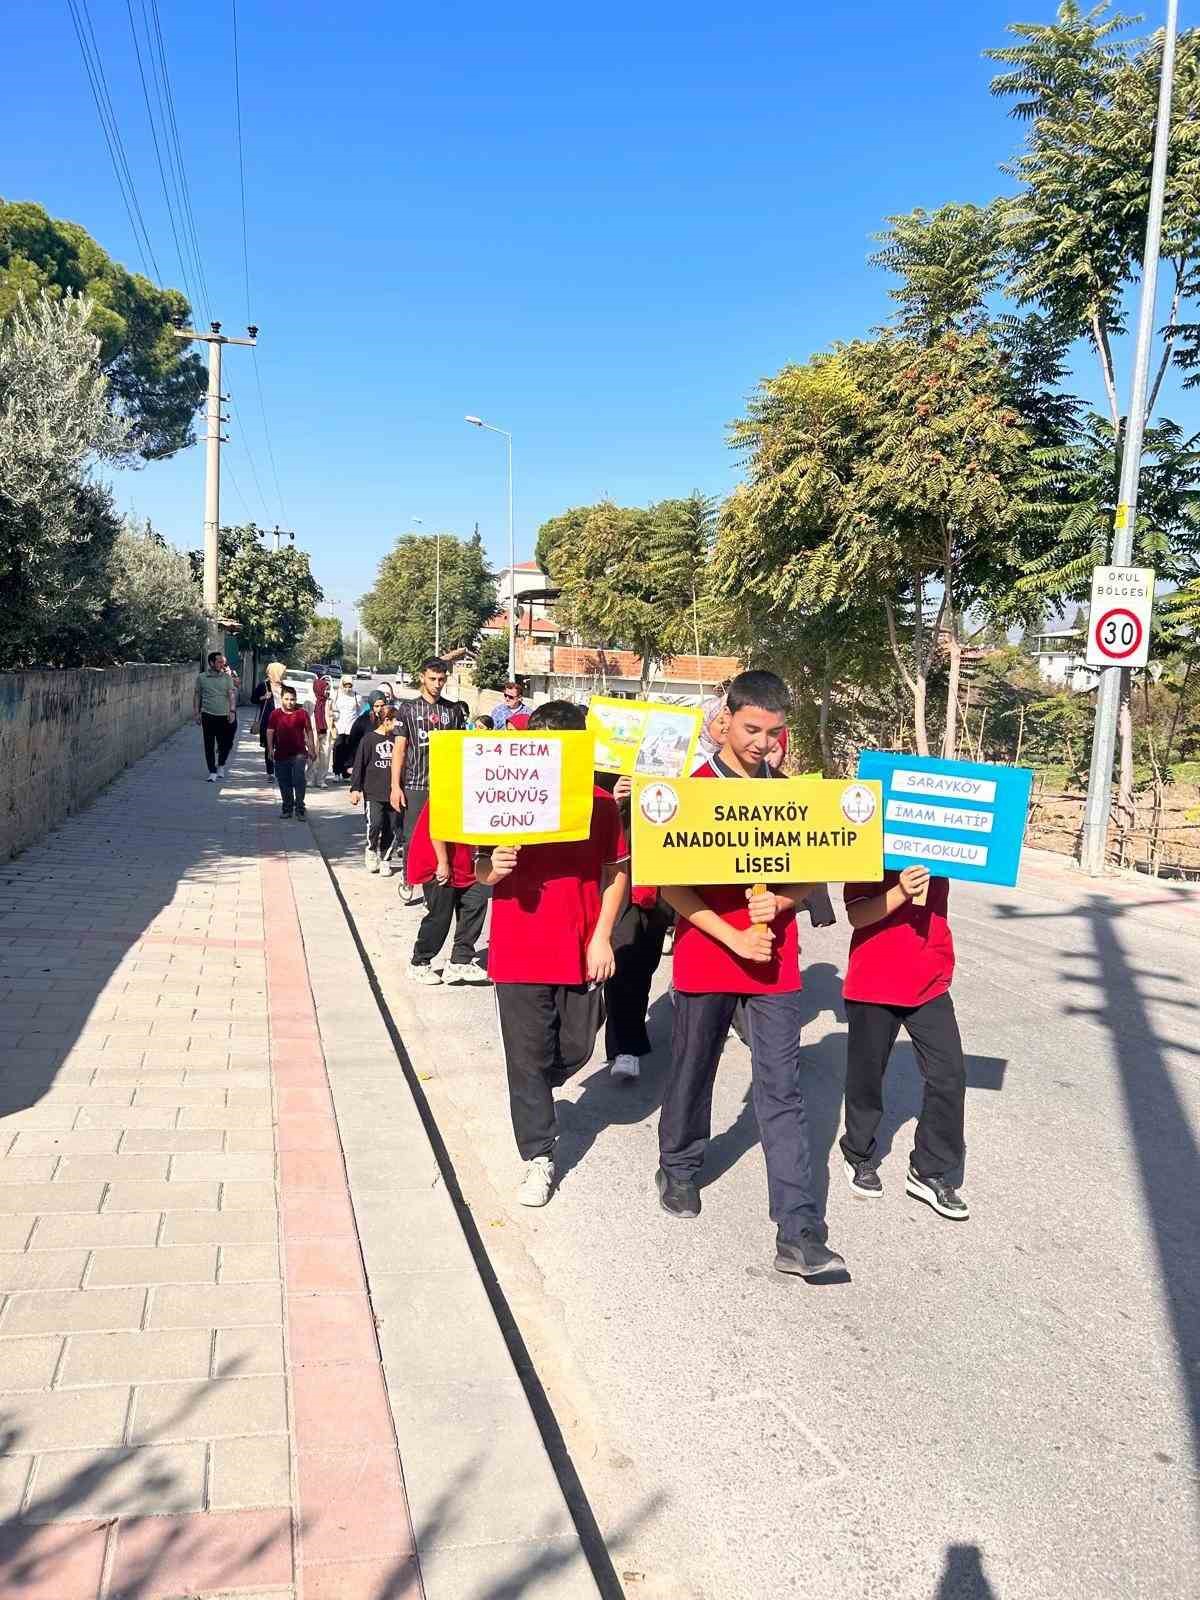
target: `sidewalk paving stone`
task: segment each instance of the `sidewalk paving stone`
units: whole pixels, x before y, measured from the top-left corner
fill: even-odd
[[[307,828],[280,828],[254,739],[245,739],[220,790],[204,785],[195,730],[188,727],[122,775],[89,807],[9,866],[0,902],[0,1050],[16,1054],[0,1085],[0,1405],[13,1430],[0,1462],[0,1591],[31,1600],[299,1600],[426,1600],[469,1600],[458,1572],[423,1585],[420,1562],[444,1552],[434,1485],[448,1486],[445,1443],[426,1403],[448,1372],[487,1378],[471,1437],[490,1429],[495,1481],[462,1487],[470,1529],[490,1524],[498,1571],[514,1572],[507,1543],[520,1524],[547,1572],[546,1537],[578,1565],[576,1537],[344,918]],[[181,770],[196,782],[167,817],[159,797]],[[424,1525],[410,1517],[408,1478],[423,1483]],[[546,1588],[547,1600],[596,1591]],[[414,1457],[396,1430],[403,1415]],[[462,1426],[454,1403],[442,1424]]]

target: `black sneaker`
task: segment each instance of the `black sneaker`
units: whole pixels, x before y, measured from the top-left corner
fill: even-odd
[[[306,808],[303,806],[297,806],[295,813],[296,817],[302,819],[306,817]]]
[[[846,1158],[844,1165],[851,1192],[858,1198],[882,1198],[884,1192],[882,1183],[876,1168],[866,1161],[853,1161]]]
[[[805,1230],[797,1241],[777,1238],[777,1252],[774,1264],[776,1271],[811,1278],[829,1273],[846,1271],[846,1264],[842,1256],[817,1239],[813,1233]]]
[[[692,1219],[699,1216],[701,1208],[700,1194],[695,1183],[674,1180],[661,1167],[656,1174],[655,1181],[662,1209],[671,1215],[679,1218]]]
[[[939,1215],[951,1220],[967,1220],[970,1214],[967,1203],[953,1186],[943,1179],[937,1178],[922,1179],[910,1166],[905,1185],[907,1194],[924,1202]]]
[[[292,810],[284,808],[281,812],[281,819],[286,820],[291,819],[293,814]]]

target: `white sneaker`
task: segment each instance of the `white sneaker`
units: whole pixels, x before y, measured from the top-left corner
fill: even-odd
[[[545,1206],[552,1194],[555,1178],[555,1169],[553,1159],[547,1155],[535,1158],[528,1164],[524,1178],[517,1192],[517,1201],[524,1206],[536,1208]]]
[[[214,772],[208,774],[207,779],[208,783],[215,783],[217,780],[217,774]]]
[[[364,861],[367,871],[372,874],[378,874],[380,870],[380,864],[378,855],[369,844],[365,847],[364,854]]]
[[[410,980],[423,985],[430,986],[442,985],[442,975],[427,964],[421,966],[411,962],[407,970]]]
[[[379,870],[382,876],[390,878],[395,869],[390,858],[386,856],[379,859]]]
[[[447,962],[443,970],[443,981],[450,984],[488,984],[490,980],[486,972],[474,963],[459,963]]]
[[[611,1076],[616,1079],[631,1080],[637,1080],[640,1075],[640,1062],[638,1057],[631,1054],[618,1054],[611,1064]]]
[[[226,779],[226,773],[224,767],[218,767],[216,775],[218,780],[223,781]]]

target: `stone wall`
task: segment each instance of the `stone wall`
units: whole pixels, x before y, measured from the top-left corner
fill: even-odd
[[[151,750],[190,716],[196,666],[138,665],[118,668],[0,673],[0,860],[15,854],[85,804],[124,768]]]

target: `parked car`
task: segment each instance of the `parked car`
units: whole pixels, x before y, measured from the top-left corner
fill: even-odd
[[[371,679],[376,675],[371,669],[359,669],[355,675],[356,679]]]
[[[284,678],[284,684],[293,688],[296,692],[298,704],[307,710],[315,707],[315,673],[302,670],[289,668]]]

